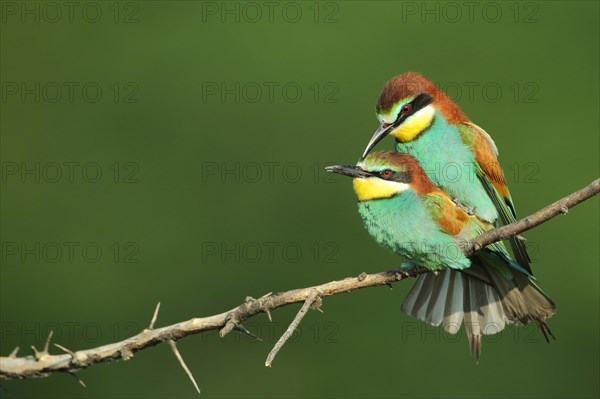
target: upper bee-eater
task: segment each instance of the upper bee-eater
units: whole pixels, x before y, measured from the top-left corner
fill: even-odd
[[[555,303],[541,291],[528,271],[511,259],[502,243],[495,243],[479,251],[469,259],[461,252],[461,242],[471,239],[494,227],[489,221],[469,213],[447,193],[433,183],[413,156],[396,152],[373,152],[356,165],[330,166],[327,171],[352,177],[354,190],[359,200],[359,212],[370,235],[380,244],[405,258],[407,267],[418,265],[437,272],[421,274],[403,303],[402,310],[413,317],[436,326],[442,324],[449,333],[457,333],[463,320],[472,355],[479,361],[482,335],[494,334],[504,329],[506,323],[526,324],[535,321],[547,339],[551,333],[544,320],[555,313]]]
[[[389,134],[396,139],[396,151],[413,155],[423,167],[431,180],[460,204],[483,220],[495,224],[499,215],[504,224],[513,223],[516,217],[515,208],[502,171],[497,159],[498,151],[494,142],[486,131],[469,120],[456,103],[433,83],[418,73],[408,72],[393,78],[385,84],[377,102],[376,111],[380,124],[364,151],[363,158],[381,140]],[[510,242],[515,258],[521,266],[531,273],[530,260],[523,242],[520,238],[512,238]]]

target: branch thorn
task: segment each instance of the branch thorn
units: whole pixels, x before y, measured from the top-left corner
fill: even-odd
[[[42,355],[42,353],[38,351],[36,347],[33,345],[31,345],[31,347],[33,354],[33,355],[37,362],[38,361],[41,359]]]
[[[20,348],[18,345],[17,348],[16,346],[10,354],[9,353],[9,358],[16,358],[18,352]]]
[[[249,331],[241,324],[236,324],[234,328],[234,330],[235,330],[241,333],[259,341],[262,341],[262,339]]]
[[[50,330],[49,334],[45,343],[44,348],[42,353],[44,354],[48,354],[49,346],[51,339],[53,335],[53,330]]]
[[[161,302],[158,302],[155,309],[153,316],[147,330],[151,330],[154,329],[154,326],[157,320],[158,314],[158,313],[160,309]]]
[[[69,376],[70,375],[77,380],[77,381],[82,387],[87,388],[87,386],[83,380],[73,372],[68,372]]]
[[[70,355],[71,355],[72,358],[75,358],[75,353],[67,348],[59,344],[55,343],[53,343],[54,346],[66,353]]]

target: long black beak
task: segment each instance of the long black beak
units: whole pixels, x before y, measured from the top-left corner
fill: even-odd
[[[363,170],[359,167],[355,165],[337,165],[333,166],[329,166],[324,169],[328,172],[335,173],[355,178],[365,178],[372,177],[371,174]]]
[[[385,137],[386,137],[389,132],[395,125],[392,124],[385,126],[382,122],[379,126],[368,143],[366,148],[363,154],[361,159],[364,159],[377,143],[381,141]]]

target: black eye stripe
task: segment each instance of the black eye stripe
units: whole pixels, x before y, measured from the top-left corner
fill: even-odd
[[[404,104],[406,105],[410,105],[411,108],[409,112],[405,113],[402,112],[403,106],[401,110],[398,115],[396,122],[395,120],[395,125],[399,125],[402,121],[428,105],[433,101],[433,97],[432,97],[426,93],[422,93],[413,99],[410,103]]]
[[[388,176],[384,176],[384,172],[388,170],[387,169],[385,170],[371,173],[372,176],[381,178],[381,179],[389,181],[392,181],[404,183],[409,183],[410,181],[410,173],[407,171],[403,171],[399,172],[395,171],[390,171],[393,173],[392,174]]]
[[[412,103],[413,111],[422,109],[428,105],[433,101],[433,97],[432,97],[426,93],[421,93],[410,103]]]

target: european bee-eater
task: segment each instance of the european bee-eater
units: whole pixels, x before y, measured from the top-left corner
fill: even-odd
[[[446,193],[432,182],[414,157],[396,152],[373,152],[356,165],[330,166],[327,171],[352,177],[354,190],[359,200],[359,212],[370,235],[380,244],[405,258],[404,267],[421,266],[439,273],[427,273],[420,275],[401,307],[404,312],[418,319],[437,326],[442,324],[446,331],[456,334],[464,322],[471,352],[476,359],[480,357],[481,335],[495,334],[504,329],[506,323],[526,324],[535,321],[547,339],[550,332],[544,320],[555,313],[555,303],[539,289],[530,273],[511,259],[502,243],[493,244],[478,252],[470,259],[464,256],[460,244],[494,227],[492,223],[467,212]]]
[[[472,122],[452,99],[432,82],[417,73],[409,72],[395,77],[386,83],[378,99],[376,110],[380,124],[364,151],[363,158],[381,140],[389,134],[396,139],[396,151],[410,154],[416,158],[433,182],[441,188],[466,209],[485,221],[496,224],[499,215],[504,224],[513,223],[516,217],[515,208],[501,168],[497,159],[498,151],[494,142],[486,131]],[[515,258],[521,266],[531,273],[530,260],[523,241],[513,237],[510,241]]]

